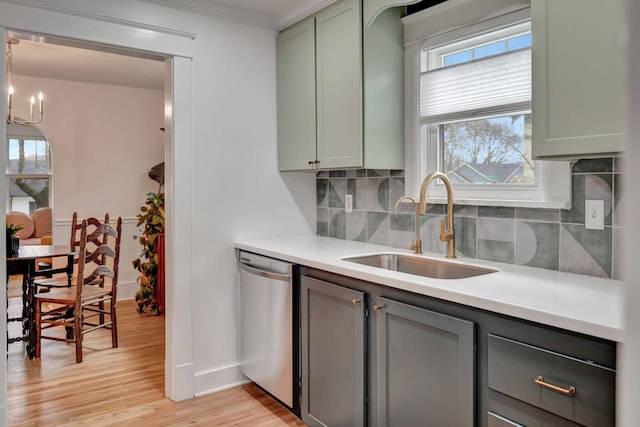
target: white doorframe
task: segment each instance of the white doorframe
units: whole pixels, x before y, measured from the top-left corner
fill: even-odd
[[[190,315],[176,316],[176,313],[192,313],[191,225],[192,211],[191,198],[192,142],[192,66],[194,34],[153,27],[128,20],[79,11],[71,14],[68,6],[63,14],[50,7],[46,9],[9,3],[0,0],[0,28],[3,54],[0,60],[0,75],[2,82],[6,82],[5,49],[5,35],[7,30],[28,34],[47,35],[81,43],[92,43],[153,53],[169,58],[165,79],[165,153],[167,217],[166,224],[167,231],[166,248],[167,263],[166,274],[166,288],[165,395],[176,401],[194,397],[192,323]],[[3,368],[0,374],[0,425],[6,425],[6,345],[2,344]],[[6,138],[0,138],[0,162],[4,162],[6,150]],[[6,89],[3,83],[3,98],[0,102],[0,110],[6,115]],[[0,304],[0,326],[6,317],[6,304]],[[6,178],[3,173],[0,182],[0,196],[6,191]],[[6,135],[4,120],[0,120],[0,135]],[[0,274],[6,274],[6,266],[0,262]],[[177,148],[175,141],[180,141]]]
[[[1,359],[0,364],[0,425],[7,425],[6,407],[7,403],[7,383],[6,379],[7,367],[7,334],[5,333],[7,324],[6,321],[7,317],[6,313],[7,309],[6,304],[0,304],[0,315],[0,345],[3,350],[0,354]],[[3,84],[2,94],[0,97],[0,109],[3,115],[0,121],[0,135],[6,135],[6,124],[8,88]],[[6,48],[3,48],[0,60],[0,74],[4,83],[6,80]],[[6,164],[6,136],[0,139],[0,164]],[[2,178],[0,178],[0,200],[6,200],[6,175],[2,173]],[[2,301],[6,301],[7,286],[0,286],[0,294]],[[6,278],[6,263],[0,263],[0,278]],[[6,34],[0,27],[0,41],[3,47],[6,46]],[[0,254],[6,258],[6,244],[0,244]],[[6,240],[6,234],[5,238],[0,240]]]
[[[193,398],[195,394],[193,346],[192,303],[192,259],[191,253],[192,231],[191,227],[192,187],[192,94],[191,59],[180,57],[174,57],[166,62],[165,70],[165,194],[168,201],[165,208],[166,254],[166,285],[165,314],[166,318],[165,337],[165,395],[175,401]]]

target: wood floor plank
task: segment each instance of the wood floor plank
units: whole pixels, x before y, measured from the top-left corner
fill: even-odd
[[[41,359],[31,361],[26,357],[22,343],[10,344],[8,351],[8,425],[13,427],[58,426],[120,426],[137,425],[160,426],[258,426],[262,427],[305,426],[296,416],[253,384],[248,384],[186,401],[176,403],[164,397],[164,317],[141,317],[136,313],[134,301],[118,302],[118,317],[119,347],[111,350],[110,331],[98,331],[85,335],[83,364],[75,364],[74,345],[47,340],[43,342]],[[19,298],[10,298],[9,312],[19,312]],[[19,325],[10,323],[10,334],[19,334]]]

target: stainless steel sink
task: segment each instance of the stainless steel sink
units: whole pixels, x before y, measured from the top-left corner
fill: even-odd
[[[392,253],[383,253],[377,254],[342,258],[346,261],[352,262],[369,266],[421,276],[440,279],[459,279],[494,273],[498,270],[493,269],[424,258],[407,255]]]

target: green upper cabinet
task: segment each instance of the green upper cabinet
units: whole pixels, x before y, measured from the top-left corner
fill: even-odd
[[[279,142],[278,159],[280,170],[298,170],[305,169],[310,167],[309,161],[315,160],[316,152],[316,117],[315,100],[316,96],[315,67],[315,23],[313,17],[293,26],[279,35],[277,43],[277,74],[278,96],[278,138]]]
[[[622,22],[622,0],[532,0],[532,32],[533,36],[532,57],[533,158],[544,159],[606,156],[623,152],[621,80],[622,51],[619,34]]]
[[[382,13],[367,30],[363,32],[361,0],[342,0],[318,12],[318,14],[281,32],[278,37],[278,158],[280,171],[356,168],[402,169],[403,165],[403,58],[401,13],[399,9],[390,9]]]

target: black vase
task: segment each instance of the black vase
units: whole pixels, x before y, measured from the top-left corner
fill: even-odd
[[[20,242],[18,236],[12,236],[9,234],[7,234],[6,245],[6,250],[7,256],[15,256],[18,254],[19,250],[19,244]]]

